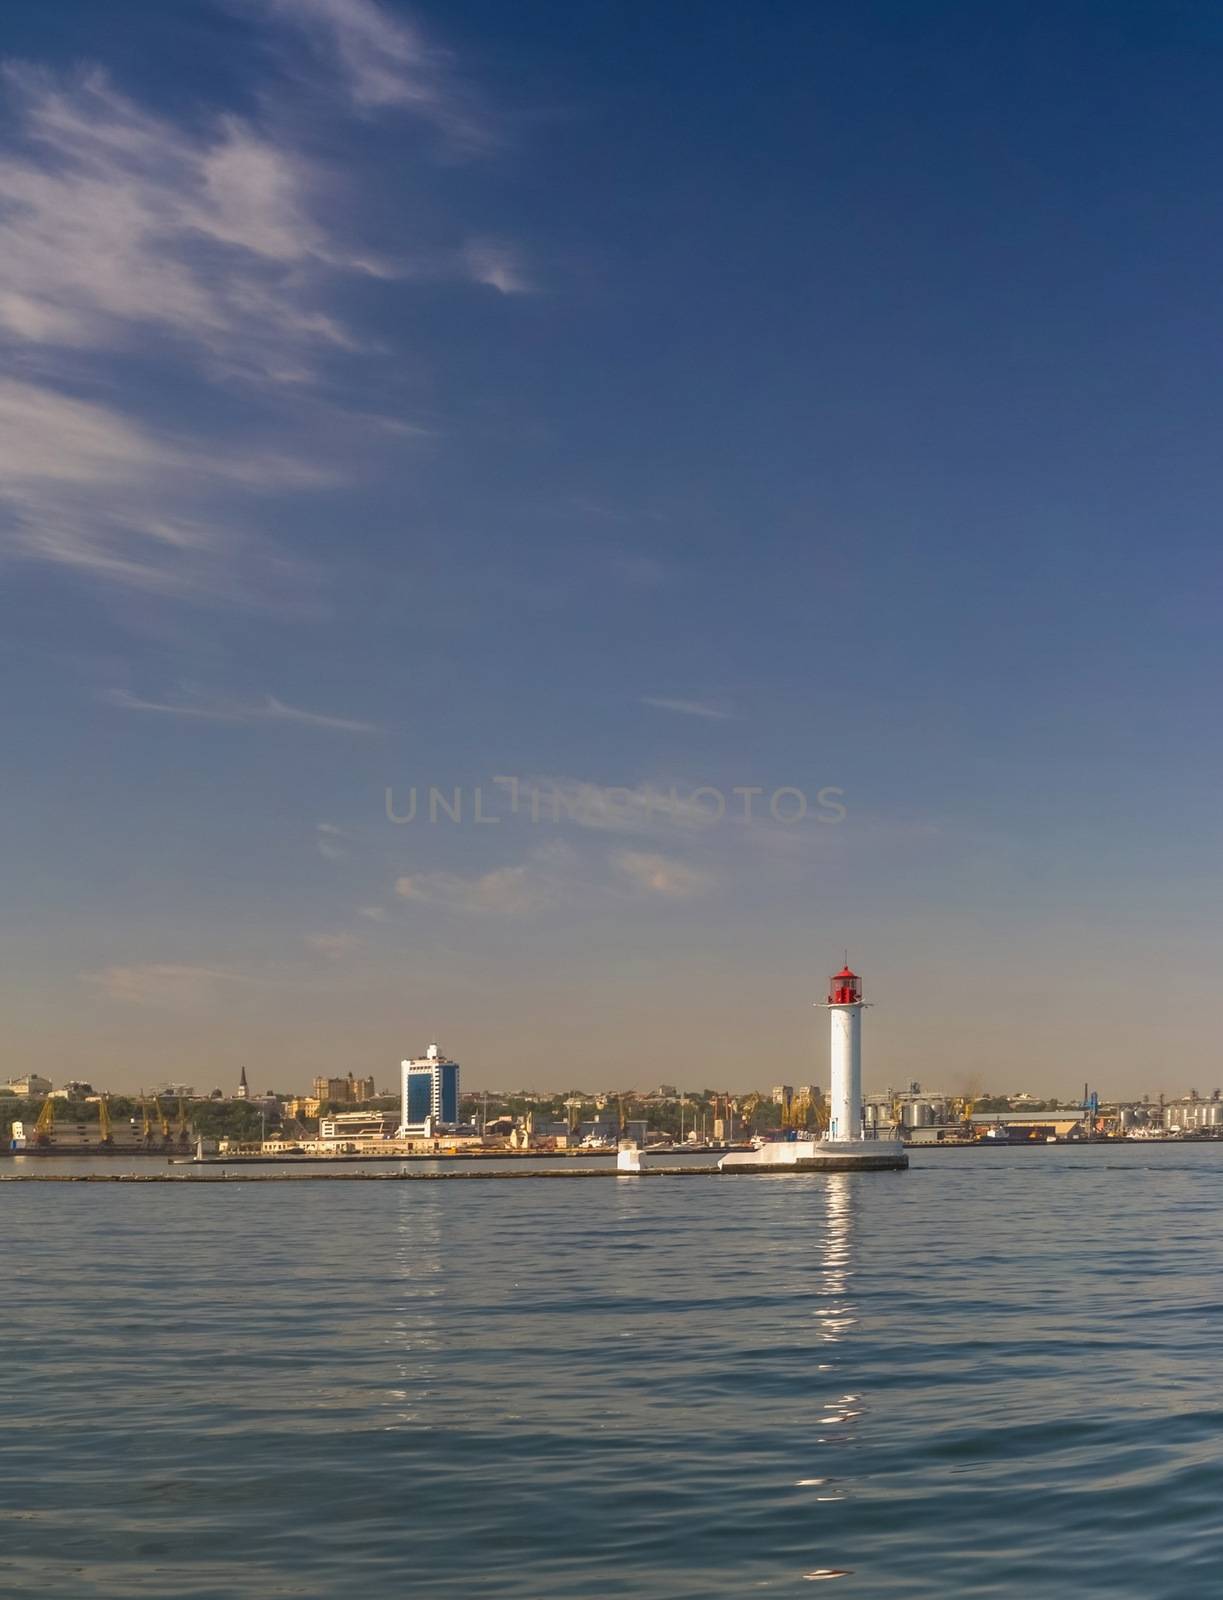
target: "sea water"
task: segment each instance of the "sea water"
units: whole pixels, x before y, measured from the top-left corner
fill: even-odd
[[[4,1243],[0,1591],[6,1596],[363,1599],[398,1596],[675,1597],[807,1594],[816,1582],[845,1597],[1206,1597],[1223,1592],[1223,1146],[1149,1145],[918,1152],[907,1173],[464,1182],[317,1182],[129,1185],[0,1183]]]

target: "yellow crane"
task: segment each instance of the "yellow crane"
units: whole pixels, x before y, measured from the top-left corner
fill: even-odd
[[[161,1137],[164,1144],[169,1144],[171,1140],[171,1128],[164,1100],[159,1096],[156,1101],[157,1114],[159,1120]]]
[[[113,1138],[110,1113],[106,1097],[102,1095],[99,1099],[99,1140],[101,1144],[109,1146],[113,1144]]]
[[[179,1114],[177,1126],[178,1143],[185,1148],[190,1142],[190,1129],[185,1098],[179,1097]]]
[[[141,1137],[146,1144],[151,1142],[153,1130],[148,1104],[142,1095],[140,1101],[141,1117]]]
[[[754,1120],[763,1097],[758,1091],[752,1091],[740,1103],[742,1130],[745,1134],[750,1134],[753,1130]]]
[[[35,1140],[38,1145],[46,1145],[52,1142],[54,1122],[54,1101],[48,1097],[44,1102],[35,1124]]]

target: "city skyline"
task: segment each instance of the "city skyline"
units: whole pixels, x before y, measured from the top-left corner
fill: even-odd
[[[1220,762],[1210,743],[1219,642],[1214,307],[1223,236],[1214,199],[1219,25],[1205,9],[1052,12],[1039,8],[781,7],[751,22],[732,5],[650,9],[633,28],[604,10],[290,0],[68,1],[5,18],[0,43],[8,93],[0,137],[0,551],[8,848],[0,936],[0,1076],[228,1083],[254,1061],[270,1083],[399,1060],[439,1034],[479,1080],[618,1082],[627,1060],[657,1060],[642,1082],[697,1072],[706,1082],[828,1080],[817,1002],[845,947],[866,978],[871,1059],[899,1082],[1018,1084],[1046,1096],[1088,1080],[1111,1098],[1210,1086],[1223,1014],[1215,888]]]

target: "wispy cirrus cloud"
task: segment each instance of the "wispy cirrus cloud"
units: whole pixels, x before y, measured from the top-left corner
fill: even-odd
[[[728,720],[734,717],[734,713],[718,705],[707,702],[679,698],[643,696],[641,703],[652,708],[678,714],[710,720]]]
[[[310,563],[298,560],[248,526],[234,503],[249,503],[250,491],[299,491],[329,484],[327,469],[289,457],[212,447],[204,451],[189,440],[154,433],[107,406],[32,382],[0,379],[0,550],[13,559],[56,565],[95,581],[145,593],[291,611],[314,610],[318,576]],[[223,496],[230,515],[221,515],[217,495]]]
[[[321,822],[316,825],[315,843],[317,851],[325,860],[338,861],[346,859],[349,851],[344,841],[346,837],[344,830],[337,825],[327,822]]]
[[[705,891],[713,884],[712,875],[676,859],[655,853],[624,851],[614,857],[613,865],[629,882],[642,891],[667,898],[687,898]]]
[[[292,118],[276,113],[274,79],[254,112],[169,118],[125,96],[97,66],[62,74],[10,63],[2,69],[10,119],[0,139],[0,349],[15,374],[0,393],[0,556],[50,565],[91,582],[156,598],[263,607],[300,614],[318,609],[319,574],[260,531],[268,497],[338,485],[347,476],[333,421],[346,414],[337,362],[379,361],[385,353],[354,325],[352,287],[371,277],[399,279],[407,292],[423,278],[489,283],[505,294],[521,292],[527,281],[511,245],[423,243],[383,260],[357,244],[351,213],[334,223],[337,178],[292,135]],[[271,44],[304,38],[351,102],[367,110],[405,107],[476,149],[476,119],[448,58],[401,18],[368,0],[233,0]],[[137,353],[152,385],[117,382],[113,357]],[[408,418],[378,418],[376,433],[399,436],[416,431]],[[352,435],[370,449],[375,432],[353,418]],[[235,384],[246,409],[235,424]]]
[[[400,876],[395,883],[395,892],[404,899],[452,910],[501,914],[516,914],[539,909],[551,896],[546,886],[537,879],[528,866],[522,864],[497,868],[481,874],[467,876],[445,872],[430,872]]]
[[[332,960],[337,960],[359,948],[360,941],[350,930],[335,932],[319,932],[305,936],[305,944],[316,953]]]
[[[401,876],[395,881],[395,892],[402,900],[451,911],[512,916],[533,915],[567,905],[610,906],[623,901],[626,891],[635,896],[654,896],[678,900],[691,898],[712,889],[718,880],[714,872],[660,852],[626,850],[582,856],[560,841],[533,850],[524,860],[472,875],[430,871]]]
[[[650,835],[677,827],[694,830],[707,828],[718,819],[715,811],[711,811],[710,796],[697,789],[663,786],[647,781],[631,786],[606,786],[564,776],[533,776],[517,780],[508,795],[513,812],[534,822],[566,824],[599,832]]]
[[[529,294],[533,287],[521,262],[519,254],[514,247],[491,240],[474,240],[463,249],[463,258],[472,281],[493,288],[503,295]]]
[[[283,723],[346,733],[373,734],[379,731],[377,724],[308,710],[290,705],[269,694],[254,702],[186,698],[161,701],[143,699],[122,688],[104,691],[100,698],[106,703],[120,710],[231,724]]]
[[[0,155],[0,336],[24,374],[0,384],[0,545],[10,557],[58,566],[90,580],[161,596],[297,609],[309,604],[312,573],[251,528],[251,495],[317,489],[337,479],[316,457],[204,437],[195,424],[155,431],[119,407],[92,373],[69,385],[70,358],[124,349],[155,335],[160,359],[178,367],[185,362],[208,383],[234,374],[272,384],[304,378],[319,347],[351,347],[353,339],[326,311],[321,291],[337,273],[369,270],[337,251],[311,215],[308,168],[234,118],[199,129],[156,119],[117,92],[98,69],[67,78],[11,65],[4,74],[22,143]]]
[[[578,867],[578,857],[568,845],[558,841],[536,848],[526,860],[472,875],[433,871],[400,876],[394,883],[395,893],[404,900],[459,912],[516,915],[532,914],[559,903],[570,893]]]
[[[470,90],[457,79],[452,56],[429,42],[418,28],[373,0],[233,0],[243,12],[267,15],[303,36],[319,60],[341,80],[356,106],[365,110],[397,108],[413,112],[464,144],[483,145],[491,138],[486,119],[477,113]]]
[[[280,380],[301,376],[311,346],[351,346],[354,337],[325,309],[321,290],[335,272],[370,272],[371,264],[339,246],[311,213],[316,177],[306,161],[232,116],[198,129],[155,117],[118,92],[99,68],[64,79],[30,67],[9,65],[3,78],[25,143],[0,158],[0,332],[29,346],[96,347],[128,344],[140,329],[156,328],[227,369]]]
[[[139,963],[131,965],[114,965],[83,975],[85,981],[111,1000],[131,1005],[175,1010],[189,1009],[212,1004],[223,986],[248,984],[253,980],[242,974],[207,966],[169,963]]]

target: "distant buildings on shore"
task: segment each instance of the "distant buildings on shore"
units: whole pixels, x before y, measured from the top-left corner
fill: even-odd
[[[322,1102],[329,1102],[334,1105],[354,1105],[377,1098],[374,1075],[356,1077],[350,1071],[346,1077],[318,1076],[312,1082],[312,1096]]]
[[[55,1086],[48,1077],[31,1072],[0,1086],[0,1136],[17,1121],[35,1128],[33,1102],[54,1143],[95,1141],[142,1147],[181,1143],[189,1127],[244,1142],[258,1136],[274,1148],[356,1152],[372,1146],[446,1150],[476,1146],[522,1150],[606,1149],[629,1137],[641,1146],[800,1136],[820,1127],[827,1106],[821,1086],[779,1084],[764,1092],[685,1091],[669,1083],[648,1091],[471,1091],[463,1101],[460,1067],[433,1042],[422,1055],[401,1061],[398,1092],[378,1091],[373,1074],[318,1075],[309,1094],[253,1093],[244,1067],[230,1093],[197,1094],[192,1084],[165,1081],[146,1094],[112,1094],[76,1078]],[[862,1095],[863,1125],[881,1135],[897,1128],[909,1143],[944,1142],[986,1137],[1037,1140],[1048,1137],[1223,1137],[1223,1090],[1103,1104],[1088,1090],[1069,1100],[1041,1100],[1026,1092],[1002,1095],[945,1094],[912,1081],[906,1087]]]
[[[36,1073],[30,1073],[23,1077],[11,1080],[3,1086],[4,1090],[13,1095],[23,1099],[49,1095],[54,1090],[50,1080]]]

